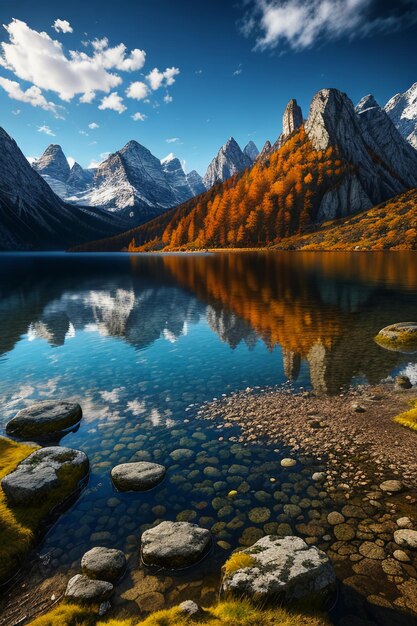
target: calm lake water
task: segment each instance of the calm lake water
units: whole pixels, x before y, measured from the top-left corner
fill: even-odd
[[[210,528],[223,546],[216,545],[207,569],[224,561],[229,551],[275,529],[271,526],[285,520],[274,492],[282,487],[278,460],[286,450],[273,450],[263,443],[247,446],[237,442],[238,430],[218,423],[204,423],[195,416],[196,405],[236,390],[282,384],[334,394],[351,383],[375,382],[404,371],[417,383],[417,355],[388,352],[372,341],[379,329],[395,321],[409,321],[417,319],[417,253],[287,253],[184,254],[180,255],[0,255],[0,427],[21,408],[41,398],[75,398],[82,404],[84,417],[78,430],[63,437],[60,444],[85,450],[92,464],[89,484],[73,507],[52,527],[39,548],[51,573],[59,568],[78,567],[78,560],[92,545],[107,545],[135,553],[141,532],[160,519],[186,519]],[[108,471],[117,463],[148,459],[168,465],[167,479],[157,488],[145,494],[118,494],[112,489]],[[297,487],[298,467],[286,477],[287,502],[299,502],[303,495]],[[247,513],[258,506],[270,509],[268,521]],[[228,491],[241,485],[242,496],[231,503],[226,498]],[[187,448],[187,455],[171,452]]]

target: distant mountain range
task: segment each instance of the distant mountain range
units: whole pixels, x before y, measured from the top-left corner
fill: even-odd
[[[106,211],[117,214],[131,226],[139,225],[205,191],[216,183],[223,182],[232,175],[252,165],[258,154],[257,148],[253,141],[249,142],[243,152],[234,139],[230,138],[221,148],[207,169],[204,179],[194,170],[186,174],[179,159],[172,154],[160,161],[146,148],[134,140],[130,141],[121,149],[109,155],[96,169],[84,169],[76,162],[71,169],[60,145],[50,144],[41,157],[33,162],[32,166],[46,181],[56,194],[68,203],[102,208]]]
[[[367,96],[355,107],[347,95],[335,89],[323,89],[314,96],[306,122],[295,99],[290,101],[284,113],[282,133],[274,144],[266,144],[252,167],[234,175],[230,180],[141,226],[107,241],[94,243],[86,247],[90,250],[156,250],[272,246],[288,237],[314,231],[324,222],[363,212],[406,191],[417,187],[417,152],[371,95]],[[372,247],[400,245],[396,234],[373,242]],[[407,220],[407,211],[414,209],[399,198],[404,223],[413,227],[413,219]],[[224,171],[221,151],[212,164],[214,171]],[[416,237],[411,235],[407,240],[408,247],[417,247]],[[226,151],[233,154],[236,148],[230,139]],[[362,233],[363,244],[368,247],[366,233]],[[387,220],[386,227],[394,227],[394,222]],[[395,203],[389,203],[389,209],[395,212]],[[216,183],[214,175],[210,181]]]
[[[287,238],[320,230],[323,222],[361,213],[417,186],[417,83],[405,92],[396,95],[382,109],[371,95],[364,97],[355,109],[347,95],[335,89],[323,89],[314,96],[307,121],[295,99],[289,102],[284,113],[282,131],[276,140],[266,142],[260,153],[252,140],[242,150],[232,136],[222,146],[202,177],[194,170],[186,174],[178,158],[172,154],[161,161],[134,139],[109,156],[96,169],[84,169],[77,163],[70,167],[61,146],[53,144],[30,166],[14,141],[4,130],[0,129],[0,249],[58,249],[80,246],[90,250],[153,249],[189,249],[205,247],[272,246]],[[399,197],[399,206],[404,216],[410,206]],[[409,232],[406,246],[417,246]],[[392,212],[395,203],[387,205]]]

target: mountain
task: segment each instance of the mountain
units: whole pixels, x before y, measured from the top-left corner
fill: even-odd
[[[203,182],[203,178],[198,173],[195,169],[186,174],[188,183],[192,191],[194,196],[198,195],[207,190]]]
[[[32,166],[46,181],[55,193],[67,202],[74,204],[99,207],[111,213],[116,213],[134,227],[158,215],[166,209],[178,205],[197,194],[206,191],[201,178],[195,171],[188,180],[179,160],[171,155],[161,162],[147,149],[136,141],[130,141],[120,150],[112,154],[94,170],[85,170],[77,163],[70,169],[61,147],[57,145],[50,145],[39,159],[34,162]]]
[[[168,183],[174,192],[175,200],[175,204],[178,205],[184,202],[195,195],[191,187],[181,164],[180,160],[171,153],[161,161],[162,168]]]
[[[393,171],[397,173],[405,187],[410,187],[417,186],[417,151],[404,139],[387,114],[378,104],[372,94],[364,97],[356,107],[356,111],[359,115],[359,119],[365,139],[374,152],[381,161],[389,164]]]
[[[270,153],[265,160],[258,159],[252,167],[150,222],[105,242],[95,242],[87,248],[93,250],[122,249],[139,250],[269,246],[293,236],[319,228],[321,222],[340,218],[366,210],[417,185],[417,154],[397,132],[384,112],[369,98],[362,102],[357,112],[348,96],[335,89],[323,89],[313,97],[307,121],[299,128],[294,130],[279,149]],[[381,135],[381,130],[390,138],[388,144]]]
[[[387,113],[401,134],[413,147],[417,149],[417,81],[408,90],[403,93],[399,93],[392,97],[387,103],[384,108]]]
[[[249,159],[254,163],[259,154],[259,151],[255,143],[251,140],[245,147],[243,151],[245,155],[249,157]]]
[[[50,144],[41,157],[33,162],[32,167],[40,174],[44,177],[47,176],[63,183],[66,182],[70,173],[70,167],[66,158],[62,150],[61,146],[54,144]]]
[[[273,247],[278,249],[325,250],[417,250],[417,190],[413,189],[387,201],[378,206],[363,212],[337,220],[325,223],[313,232],[303,235],[296,235],[285,240]]]
[[[366,110],[357,114],[351,101],[346,95],[335,89],[323,89],[315,95],[311,104],[308,120],[305,125],[306,134],[316,151],[325,150],[331,147],[337,147],[343,160],[355,166],[354,170],[346,176],[338,187],[329,189],[322,199],[316,220],[330,219],[369,208],[417,184],[415,177],[409,170],[410,160],[394,159],[389,146],[383,146],[378,135],[377,124],[370,122],[374,116],[382,117],[376,107],[371,107],[371,114]],[[405,142],[399,135],[394,138],[399,146],[402,142],[405,153]],[[408,157],[414,161],[417,173],[417,153]]]
[[[102,236],[108,236],[122,230],[124,223],[100,211],[84,207],[75,207],[64,202],[54,193],[45,181],[29,163],[14,140],[0,127],[0,250],[43,249],[61,249]],[[54,174],[59,174],[59,170],[52,170]],[[45,167],[51,167],[46,162]],[[59,155],[58,159],[63,163]]]
[[[232,136],[228,141],[221,147],[217,155],[211,162],[203,178],[203,183],[208,190],[217,183],[223,182],[235,174],[240,172],[252,165],[252,160],[245,154],[242,151],[238,144]]]

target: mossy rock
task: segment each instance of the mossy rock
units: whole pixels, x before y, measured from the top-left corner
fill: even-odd
[[[388,350],[409,353],[417,352],[417,322],[402,322],[394,324],[388,326],[379,331],[375,338],[375,342],[382,347]]]

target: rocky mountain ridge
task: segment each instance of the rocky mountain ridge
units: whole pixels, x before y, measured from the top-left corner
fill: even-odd
[[[238,173],[251,166],[253,162],[251,157],[249,157],[247,153],[243,152],[234,138],[230,137],[226,143],[221,147],[218,153],[210,163],[203,178],[203,182],[206,188],[209,189],[218,183],[222,183],[235,174]]]
[[[398,93],[389,100],[385,106],[384,109],[400,133],[413,147],[417,149],[417,81],[409,89],[402,93]]]
[[[126,226],[121,220],[108,215],[101,211],[85,207],[75,207],[66,203],[56,195],[45,181],[29,163],[14,140],[0,127],[0,249],[5,250],[38,249],[64,249],[72,245],[90,240],[100,233],[105,237],[120,231]],[[62,158],[58,157],[62,165]]]

